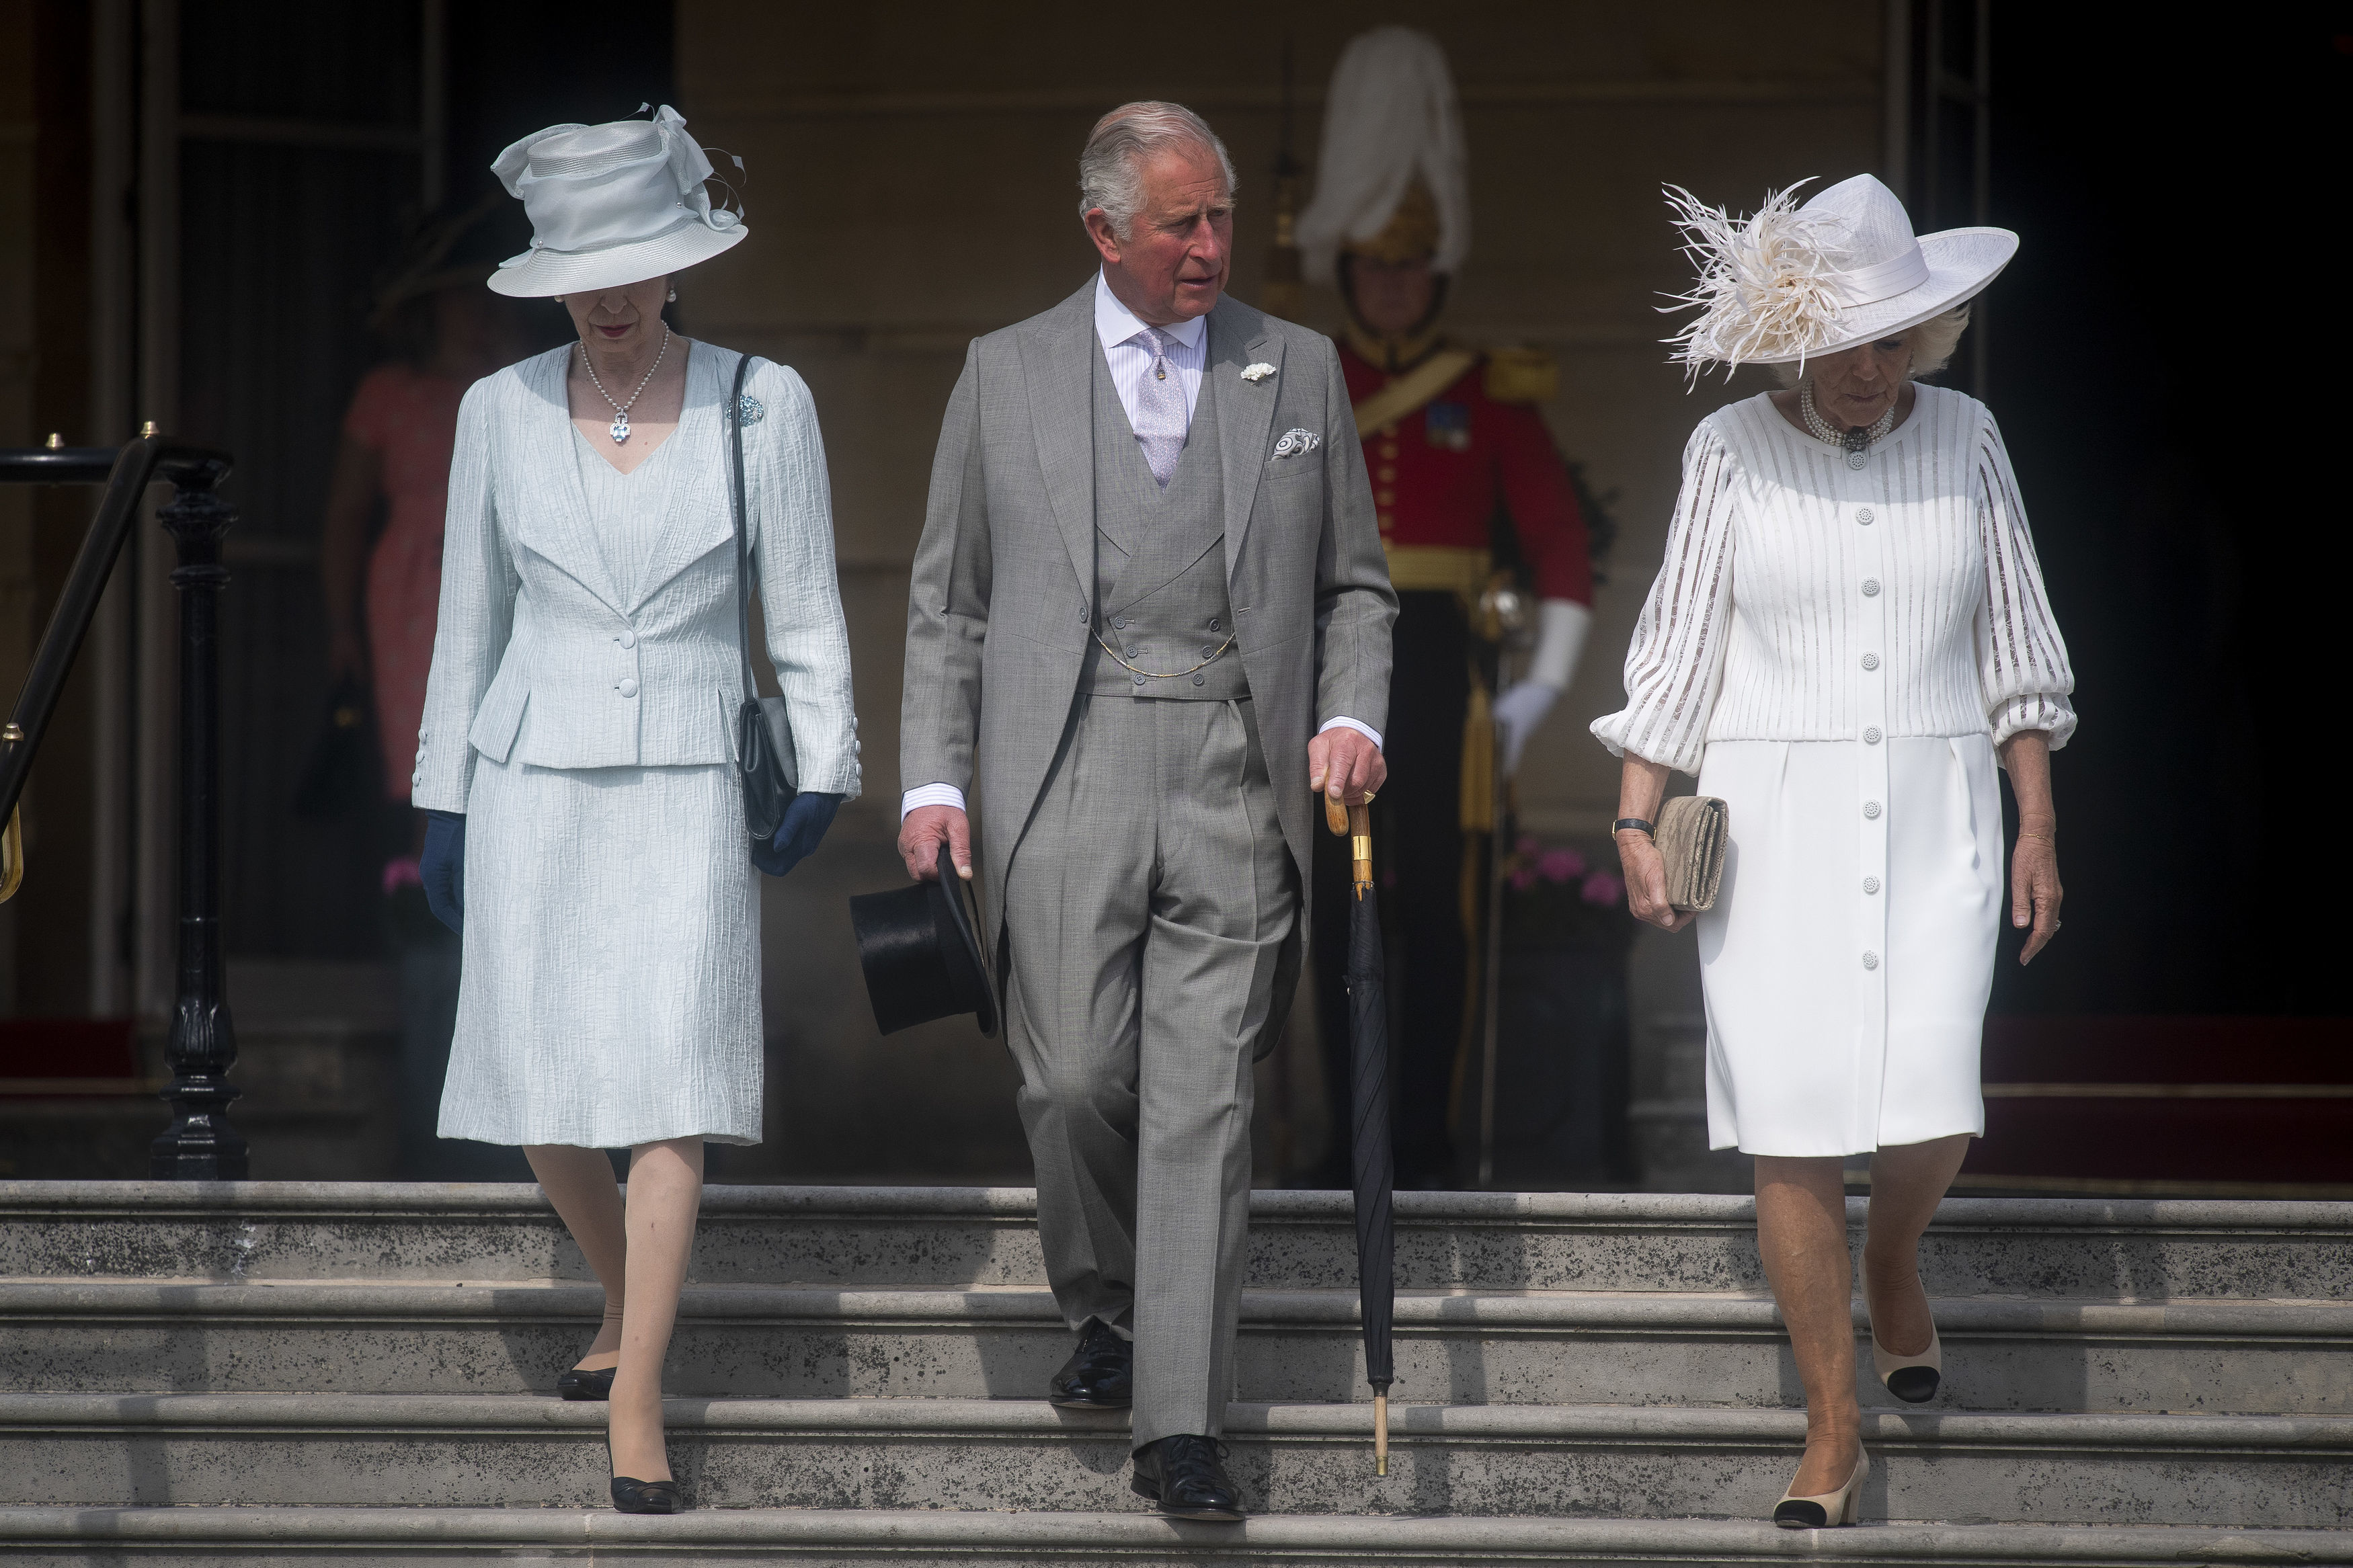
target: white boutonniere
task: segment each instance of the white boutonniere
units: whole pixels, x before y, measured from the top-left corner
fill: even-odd
[[[1275,365],[1260,361],[1246,366],[1240,373],[1241,378],[1248,382],[1256,383],[1277,374]]]

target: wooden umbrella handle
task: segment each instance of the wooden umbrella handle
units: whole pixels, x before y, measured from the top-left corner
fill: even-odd
[[[1327,828],[1332,834],[1349,837],[1351,841],[1352,883],[1360,891],[1371,885],[1371,839],[1369,821],[1369,801],[1346,805],[1326,794],[1322,797]]]

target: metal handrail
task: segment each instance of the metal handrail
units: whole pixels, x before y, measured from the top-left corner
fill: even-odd
[[[173,1122],[152,1144],[150,1175],[160,1178],[240,1180],[248,1173],[248,1147],[225,1113],[239,1091],[225,1080],[237,1052],[224,986],[219,909],[220,818],[216,597],[228,578],[219,561],[221,539],[236,514],[216,490],[235,462],[229,454],[160,435],[152,427],[119,449],[51,447],[0,451],[0,483],[107,483],[109,487],[79,551],[0,742],[0,816],[7,823],[0,847],[0,898],[13,892],[23,866],[16,809],[37,750],[150,483],[165,479],[176,493],[157,515],[178,549],[172,582],[180,594],[179,747],[180,754],[179,931],[176,1002],[164,1052],[174,1078],[163,1096],[174,1110]]]
[[[120,553],[129,536],[145,490],[159,472],[175,484],[194,468],[212,467],[212,483],[227,473],[232,460],[226,453],[180,443],[161,436],[142,436],[117,450],[100,447],[0,450],[0,482],[31,484],[109,482],[108,490],[79,551],[5,731],[0,729],[0,817],[13,817],[40,743]]]

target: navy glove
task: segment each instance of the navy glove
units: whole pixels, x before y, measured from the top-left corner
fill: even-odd
[[[771,840],[751,846],[751,861],[761,872],[781,878],[818,847],[845,796],[838,794],[806,792],[797,795],[786,810],[785,818]]]
[[[420,876],[430,912],[453,931],[461,931],[464,902],[465,815],[428,809],[425,841],[419,862]]]

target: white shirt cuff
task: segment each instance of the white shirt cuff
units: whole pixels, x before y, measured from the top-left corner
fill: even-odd
[[[907,791],[902,797],[901,816],[902,821],[907,814],[919,806],[936,805],[952,806],[959,810],[966,809],[965,793],[955,785],[940,783],[933,783]]]
[[[1377,748],[1383,748],[1383,739],[1380,732],[1359,721],[1348,717],[1335,717],[1324,721],[1319,728],[1318,734],[1336,728],[1345,728],[1356,731],[1368,738]]]

